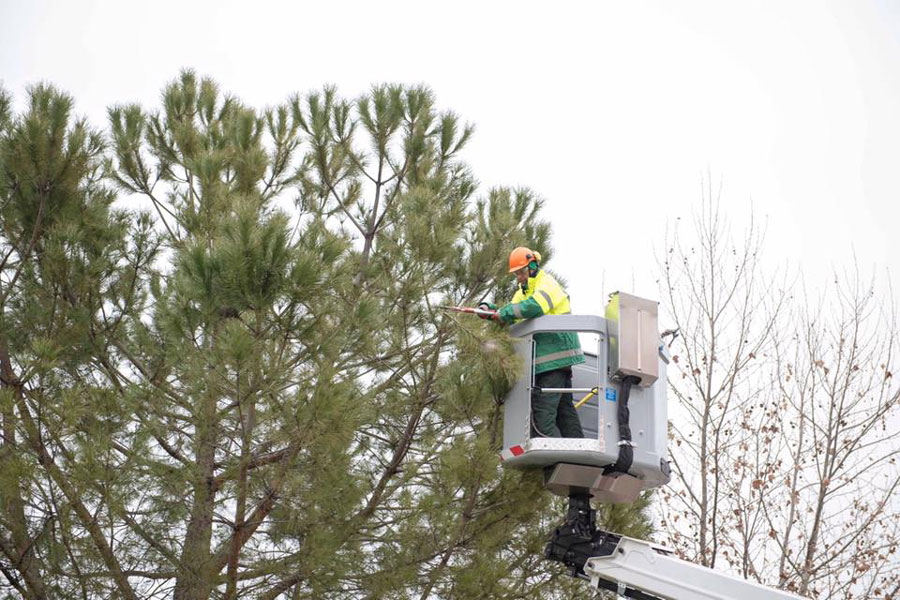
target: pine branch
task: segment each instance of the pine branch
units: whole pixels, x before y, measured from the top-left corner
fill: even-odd
[[[94,544],[110,572],[120,594],[130,600],[137,600],[137,596],[128,581],[104,534],[87,508],[81,501],[78,493],[56,464],[44,445],[20,388],[17,394],[17,404],[26,432],[26,436],[40,463],[47,471],[75,511],[82,525],[88,532]]]
[[[46,196],[50,191],[49,186],[45,189],[41,190],[39,204],[37,214],[28,246],[24,253],[20,253],[20,259],[19,264],[10,282],[8,283],[6,292],[0,294],[0,306],[4,306],[25,266],[30,259],[32,253],[36,245],[43,222],[43,216],[46,203]]]

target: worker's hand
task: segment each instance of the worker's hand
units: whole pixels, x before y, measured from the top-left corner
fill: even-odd
[[[480,314],[478,315],[481,319],[488,320],[497,320],[496,311],[496,305],[492,303],[488,302],[482,302],[478,304],[478,309],[485,311],[490,311],[494,313],[491,315]]]
[[[513,306],[514,306],[511,302],[498,309],[497,312],[496,320],[503,323],[512,323],[517,320]]]

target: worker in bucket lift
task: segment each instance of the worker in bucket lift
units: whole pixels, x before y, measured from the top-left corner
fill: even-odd
[[[519,287],[511,302],[498,310],[492,303],[482,302],[478,307],[487,310],[497,310],[495,320],[506,324],[545,315],[561,315],[570,313],[569,297],[560,284],[540,266],[541,258],[539,253],[524,247],[516,247],[509,256],[509,272],[515,275]],[[572,388],[572,366],[585,361],[576,332],[544,332],[535,334],[534,381],[535,388]],[[584,438],[571,393],[543,393],[532,391],[532,434],[542,437]],[[481,316],[488,319],[493,317]]]

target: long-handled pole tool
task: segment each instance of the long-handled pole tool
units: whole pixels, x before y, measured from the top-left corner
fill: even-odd
[[[498,320],[498,313],[494,310],[488,310],[477,308],[458,306],[440,306],[439,309],[461,313],[467,313],[494,320]]]

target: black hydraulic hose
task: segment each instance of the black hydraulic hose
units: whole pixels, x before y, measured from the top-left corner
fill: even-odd
[[[629,399],[632,386],[640,383],[640,379],[635,376],[627,376],[622,379],[622,394],[617,407],[617,413],[619,437],[617,461],[604,469],[604,474],[620,473],[627,474],[633,462],[633,444],[630,426],[630,412],[628,406]]]

